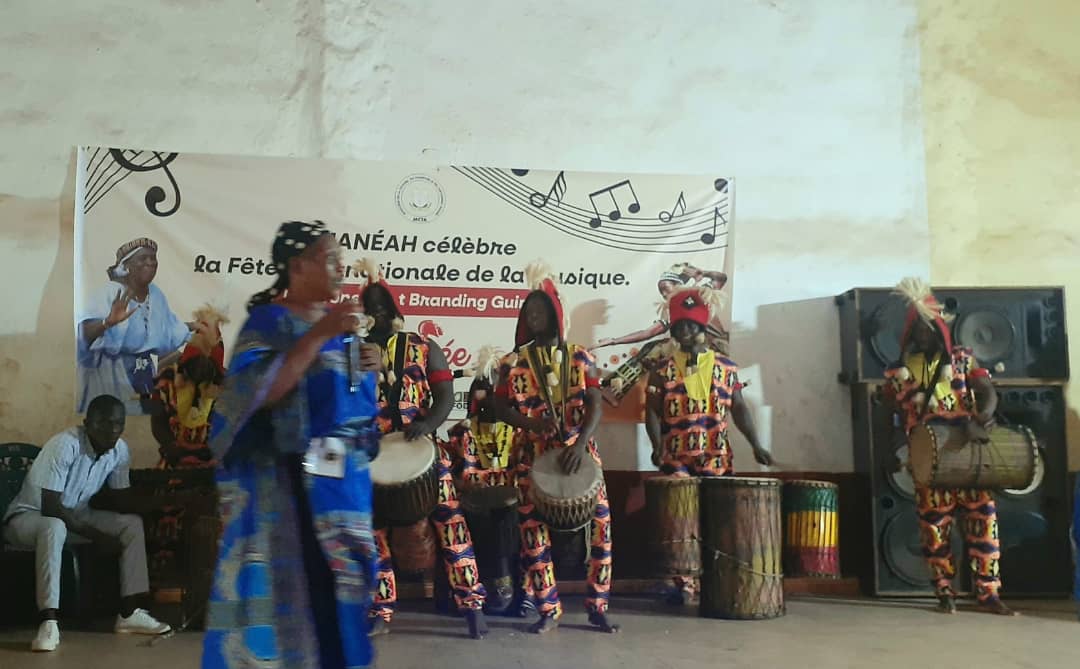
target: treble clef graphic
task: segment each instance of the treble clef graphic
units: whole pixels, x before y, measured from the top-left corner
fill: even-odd
[[[167,177],[172,187],[174,203],[171,208],[163,211],[157,207],[167,199],[166,191],[161,186],[152,186],[147,190],[144,200],[148,211],[157,217],[168,217],[177,212],[181,203],[181,197],[178,185],[168,166],[178,155],[176,152],[165,154],[155,151],[151,152],[157,163],[149,161],[142,164],[136,163],[129,160],[122,149],[110,149],[110,153],[114,160],[122,167],[132,172],[150,172],[161,169]]]

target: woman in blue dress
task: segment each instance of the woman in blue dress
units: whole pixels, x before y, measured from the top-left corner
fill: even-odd
[[[222,466],[219,476],[220,511],[224,528],[208,613],[202,666],[211,669],[271,667],[337,669],[371,667],[373,655],[366,628],[376,554],[372,530],[370,460],[377,454],[379,433],[373,421],[376,410],[376,376],[382,360],[377,348],[356,344],[354,336],[364,318],[354,303],[328,304],[338,295],[343,270],[334,239],[321,222],[282,224],[273,245],[272,259],[279,278],[271,288],[251,297],[248,319],[239,333],[222,393],[215,408],[210,446]]]

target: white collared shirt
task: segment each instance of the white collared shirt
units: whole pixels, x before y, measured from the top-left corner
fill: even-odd
[[[44,445],[35,459],[18,494],[9,506],[4,516],[4,521],[17,514],[27,511],[40,511],[42,506],[42,490],[61,492],[61,505],[68,509],[79,510],[86,508],[91,497],[107,483],[111,489],[121,489],[129,487],[130,454],[127,444],[121,439],[117,441],[115,447],[100,457],[96,455],[82,425],[57,434]]]

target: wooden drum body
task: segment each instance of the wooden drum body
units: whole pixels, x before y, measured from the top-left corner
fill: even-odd
[[[838,539],[838,485],[829,482],[805,480],[791,480],[783,485],[784,571],[786,576],[807,576],[819,578],[840,578]]]
[[[396,569],[401,573],[431,575],[436,567],[437,552],[435,531],[426,517],[408,526],[396,526],[389,533],[389,545]]]
[[[988,443],[969,442],[964,426],[944,423],[917,424],[909,434],[910,465],[912,476],[916,484],[936,488],[986,488],[1027,489],[1034,479],[1039,455],[1037,441],[1029,428],[999,426],[993,430]]]
[[[565,449],[551,449],[539,457],[532,466],[530,477],[530,499],[539,514],[552,529],[562,531],[573,531],[584,527],[590,523],[595,513],[599,491],[603,483],[602,472],[595,460],[589,455],[583,457],[579,470],[570,476],[563,473],[558,457]]]
[[[438,479],[435,465],[436,447],[430,438],[423,437],[408,443],[402,433],[392,433],[382,437],[379,454],[371,464],[371,476],[373,483],[373,504],[377,525],[407,527],[426,519],[438,503]]]
[[[488,593],[484,608],[489,614],[504,614],[509,612],[513,602],[518,579],[516,575],[517,558],[520,548],[518,521],[519,491],[515,486],[474,487],[461,491],[461,505],[472,536],[479,574]]]
[[[701,480],[700,510],[702,525],[702,563],[700,613],[702,617],[732,619],[763,619],[779,617],[785,613],[781,551],[781,483],[777,479],[737,477],[706,477]]]
[[[699,479],[694,477],[655,476],[645,480],[646,509],[649,526],[650,552],[652,556],[656,577],[685,576],[699,576],[701,572],[700,518],[699,507]]]

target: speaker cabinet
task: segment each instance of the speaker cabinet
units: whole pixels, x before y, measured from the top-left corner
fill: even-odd
[[[1042,381],[1065,381],[1069,376],[1063,288],[935,288],[934,293],[954,319],[951,325],[954,342],[971,348],[977,361],[993,372],[996,379],[1036,379]],[[899,339],[902,334],[906,311],[906,302],[886,288],[855,288],[835,298],[840,312],[842,370],[838,378],[845,383],[876,382],[883,378],[885,368],[900,358]]]
[[[1069,531],[1071,505],[1065,434],[1065,405],[1062,386],[1017,386],[998,384],[1000,421],[1025,425],[1032,429],[1038,439],[1040,458],[1035,480],[1027,490],[996,491],[1004,596],[1066,596],[1071,590]],[[873,558],[862,569],[863,591],[880,596],[931,596],[930,573],[921,552],[920,533],[914,505],[914,485],[908,472],[892,472],[895,452],[906,460],[906,445],[896,444],[891,411],[876,400],[876,385],[856,384],[852,388],[856,470],[868,495],[869,507],[862,526],[871,528]],[[952,542],[957,568],[956,591],[969,592],[971,581],[964,550],[962,524],[953,526]]]

